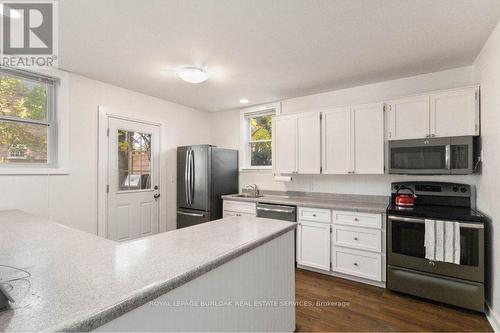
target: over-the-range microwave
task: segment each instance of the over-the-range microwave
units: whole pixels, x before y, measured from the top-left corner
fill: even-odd
[[[394,174],[470,174],[475,172],[476,166],[479,161],[476,155],[479,150],[476,146],[476,137],[470,136],[463,136],[461,137],[451,137],[401,140],[389,141],[389,173]]]

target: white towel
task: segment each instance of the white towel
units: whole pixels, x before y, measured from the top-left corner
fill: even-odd
[[[444,239],[444,222],[442,221],[435,221],[435,260],[438,261],[444,261],[444,252],[445,248]]]
[[[424,240],[425,252],[425,258],[431,260],[435,260],[435,221],[426,219],[425,222],[425,236]]]
[[[460,226],[459,222],[438,221],[425,219],[425,258],[430,260],[441,261],[458,264],[460,264]]]
[[[453,222],[454,236],[454,256],[453,263],[458,264],[460,264],[461,251],[460,234],[460,223],[458,222]]]

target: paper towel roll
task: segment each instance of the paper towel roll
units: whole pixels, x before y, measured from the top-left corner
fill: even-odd
[[[282,182],[290,182],[292,181],[292,177],[290,176],[275,176],[274,179],[275,181]]]

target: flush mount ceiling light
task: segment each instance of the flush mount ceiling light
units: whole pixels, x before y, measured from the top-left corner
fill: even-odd
[[[249,100],[245,98],[241,98],[239,102],[242,104],[246,104],[250,101]]]
[[[204,70],[200,68],[196,67],[184,67],[176,71],[177,76],[183,80],[190,83],[201,83],[207,80],[208,78],[208,73]]]

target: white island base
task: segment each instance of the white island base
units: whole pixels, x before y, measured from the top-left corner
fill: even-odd
[[[293,230],[252,250],[145,304],[99,327],[96,331],[209,331],[213,332],[228,331],[234,332],[265,331],[293,332],[295,328],[295,285],[294,262],[294,234]]]

